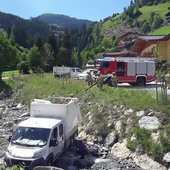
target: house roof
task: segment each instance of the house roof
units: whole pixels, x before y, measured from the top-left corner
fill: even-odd
[[[123,51],[119,52],[114,52],[106,53],[105,55],[109,57],[117,56],[121,56],[125,55],[129,53],[129,50],[128,52],[125,48]]]
[[[160,40],[166,36],[167,35],[159,35],[157,36],[153,35],[149,35],[147,36],[140,36],[136,39],[140,39],[146,41],[151,41],[154,40],[152,41],[159,40]]]
[[[153,35],[149,35],[147,36],[139,36],[136,40],[132,49],[132,53],[133,52],[137,53],[137,55],[140,55],[141,51],[143,50],[152,44],[157,44],[158,41],[165,41],[169,39],[170,39],[170,35],[157,35],[159,36],[155,35],[157,36]]]

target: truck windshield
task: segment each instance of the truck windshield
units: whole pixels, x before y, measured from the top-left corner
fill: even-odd
[[[42,147],[46,145],[47,144],[50,132],[50,129],[40,128],[24,127],[18,127],[15,131],[12,136],[11,143],[13,144],[25,146],[36,147]]]

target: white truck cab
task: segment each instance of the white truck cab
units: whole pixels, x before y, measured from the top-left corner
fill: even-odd
[[[7,149],[5,156],[5,161],[9,166],[13,165],[17,165],[21,164],[24,165],[25,169],[33,169],[33,167],[40,165],[51,165],[71,143],[78,130],[78,125],[81,121],[81,116],[79,106],[76,98],[70,98],[69,103],[65,104],[54,104],[49,101],[43,100],[39,100],[35,99],[31,104],[30,118],[20,123],[17,127],[12,136]]]

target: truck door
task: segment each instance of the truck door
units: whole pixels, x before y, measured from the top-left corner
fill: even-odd
[[[101,65],[100,70],[101,74],[105,75],[111,73],[110,69],[109,68],[109,62],[107,61],[105,61],[101,63]]]
[[[117,62],[117,69],[116,73],[117,77],[124,77],[125,75],[125,62]]]
[[[58,126],[54,128],[52,134],[51,133],[50,143],[50,147],[49,145],[50,149],[50,152],[52,152],[54,156],[54,160],[61,154],[64,148],[64,144],[63,139],[60,135],[59,130],[60,125],[58,128]]]
[[[72,68],[71,71],[71,77],[76,78],[77,78],[79,73],[81,73],[80,69],[78,68]]]

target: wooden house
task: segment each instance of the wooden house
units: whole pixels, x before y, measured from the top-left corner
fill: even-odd
[[[149,57],[153,57],[157,56],[158,58],[158,60],[164,60],[168,62],[170,62],[170,35],[164,35],[160,36],[139,36],[135,41],[133,48],[132,47],[131,52],[135,53],[137,55],[135,56]]]

